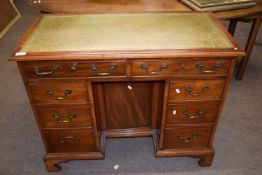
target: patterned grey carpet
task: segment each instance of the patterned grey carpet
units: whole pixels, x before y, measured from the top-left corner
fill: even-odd
[[[243,81],[239,81],[233,80],[225,105],[220,123],[215,140],[214,146],[216,150],[216,155],[212,167],[206,168],[200,168],[197,164],[198,159],[186,158],[154,158],[153,151],[152,138],[121,139],[112,139],[107,141],[106,150],[106,160],[80,161],[73,161],[69,163],[62,164],[62,171],[56,175],[77,175],[81,174],[100,175],[118,174],[133,175],[154,175],[158,174],[167,175],[253,175],[262,175],[262,63],[262,46],[257,45],[255,47]],[[45,152],[34,119],[16,64],[13,62],[7,62],[8,57],[39,12],[29,7],[21,0],[17,0],[16,4],[22,14],[22,18],[18,22],[7,34],[0,42],[0,151],[0,175],[38,175],[47,174],[42,158]],[[239,24],[236,36],[237,40],[243,45],[248,33],[250,24]],[[262,31],[261,29],[256,42],[262,43]],[[119,169],[115,171],[113,167],[118,163]]]

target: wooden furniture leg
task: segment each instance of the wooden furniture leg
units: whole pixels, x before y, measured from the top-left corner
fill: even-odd
[[[61,162],[58,160],[45,160],[45,165],[48,172],[59,172],[61,168],[59,164]]]
[[[231,19],[229,24],[228,31],[232,36],[234,36],[237,24],[238,20],[236,19]]]
[[[200,157],[199,165],[202,166],[211,166],[213,161],[214,155],[215,154],[211,154],[206,156]]]
[[[239,70],[236,77],[237,80],[242,80],[243,78],[244,73],[250,57],[256,38],[257,34],[258,33],[261,22],[261,16],[253,19],[253,23],[252,26],[248,39],[245,50],[246,52],[246,56],[241,59]]]

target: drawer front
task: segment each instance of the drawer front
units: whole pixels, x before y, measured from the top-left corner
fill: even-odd
[[[214,123],[216,119],[217,113],[219,108],[219,104],[201,103],[188,103],[186,104],[182,104],[168,105],[167,109],[166,124],[189,124],[208,123]]]
[[[39,104],[58,104],[75,103],[82,104],[87,103],[89,98],[88,95],[87,84],[85,80],[39,80],[39,79],[33,81],[29,83],[29,89],[31,93],[34,103]]]
[[[180,68],[179,62],[168,60],[163,60],[161,61],[157,60],[153,61],[141,60],[142,61],[135,60],[137,61],[132,61],[132,75],[135,76],[160,76],[175,75],[175,72],[179,70]]]
[[[41,124],[43,128],[64,128],[85,127],[92,127],[92,120],[90,108],[89,106],[85,107],[45,107],[39,108],[37,109]]]
[[[221,99],[225,84],[225,80],[201,80],[197,81],[170,81],[169,98],[168,96],[169,101],[174,101],[195,100],[210,100]]]
[[[58,153],[77,152],[94,152],[98,150],[96,150],[95,137],[93,131],[90,129],[84,129],[82,130],[57,130],[47,131],[44,133],[48,148],[48,152],[53,153]]]
[[[190,61],[178,60],[172,61],[174,60],[161,60],[151,61],[144,60],[140,61],[134,61],[132,62],[132,66],[133,76],[165,76],[186,75],[227,75],[229,70],[230,64],[230,60],[194,60]]]
[[[205,126],[183,127],[177,126],[177,127],[165,129],[164,132],[163,149],[195,149],[208,147],[213,128],[212,126]]]
[[[97,62],[99,61],[93,62],[75,62],[71,61],[73,62],[36,62],[24,63],[23,68],[23,70],[27,78],[45,78],[52,77],[50,78],[69,77],[100,77],[121,76],[126,76],[126,62],[124,61],[105,61]]]

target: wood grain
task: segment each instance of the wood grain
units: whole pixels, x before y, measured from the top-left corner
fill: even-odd
[[[211,99],[217,100],[221,99],[225,84],[225,80],[207,80],[193,81],[195,80],[190,81],[186,80],[188,81],[171,81],[170,83],[169,102],[174,101],[197,100],[213,100]],[[187,87],[192,89],[192,92],[186,91]],[[206,87],[208,88],[205,92],[204,88]],[[194,94],[198,94],[199,95],[194,95]]]
[[[129,82],[124,82],[122,83],[108,83],[104,85],[105,93],[106,114],[107,120],[107,126],[109,130],[112,129],[135,128],[140,127],[151,127],[152,95],[152,87],[153,83]]]
[[[212,133],[212,129],[214,129],[210,126],[194,126],[190,127],[186,126],[185,127],[181,126],[176,126],[173,128],[166,128],[165,131],[163,145],[163,149],[183,149],[190,148],[195,149],[200,148],[204,148],[209,146],[209,140]],[[182,136],[185,140],[189,140],[188,142],[180,140],[178,137]],[[192,138],[194,134],[195,136],[196,134],[196,139]]]
[[[216,119],[218,110],[219,108],[219,103],[205,102],[188,102],[185,104],[169,104],[167,108],[166,124],[191,124],[210,123],[214,123]]]
[[[95,152],[97,151],[96,147],[94,134],[92,130],[88,129],[84,129],[80,130],[51,130],[45,131],[45,137],[47,142],[48,148],[48,152],[53,153],[60,153],[71,152],[69,153],[76,152]],[[74,138],[79,139],[79,142],[75,142]],[[65,143],[61,143],[61,139],[63,139]],[[66,139],[66,137],[73,137],[73,139],[70,138]]]
[[[126,65],[125,61],[83,61],[77,61],[77,60],[73,62],[59,62],[55,61],[51,62],[29,62],[23,65],[23,68],[25,73],[28,78],[51,78],[72,77],[91,77],[96,78],[103,77],[122,76],[126,76]],[[46,76],[37,75],[34,71],[35,68],[38,68],[40,72],[47,72],[52,71],[55,66],[59,69],[51,74]],[[110,68],[112,65],[116,65],[116,69],[112,70],[112,72]],[[111,73],[108,75],[97,75],[104,73]],[[92,66],[96,68],[96,70],[92,70]]]
[[[79,104],[87,104],[89,100],[87,88],[85,82],[85,80],[50,80],[46,79],[42,80],[37,79],[35,80],[30,82],[29,85],[30,92],[32,93],[34,103],[37,104],[70,104],[74,103]],[[72,94],[65,95],[65,90],[70,90]],[[51,95],[49,95],[48,92],[50,90],[54,93]],[[56,99],[60,97],[62,97],[65,99]]]
[[[63,107],[65,106],[59,107],[39,107],[38,106],[37,111],[39,114],[39,119],[40,117],[42,127],[46,129],[47,128],[65,128],[86,127],[92,127],[92,123],[90,107],[86,105],[81,107],[82,106],[76,105],[78,106]],[[71,119],[70,116],[74,116]]]
[[[133,75],[136,76],[167,76],[171,75],[172,76],[181,75],[185,76],[186,75],[227,75],[230,63],[230,60],[219,60],[213,61],[215,60],[209,60],[198,58],[199,59],[191,60],[180,59],[172,60],[167,60],[169,59],[161,60],[145,60],[133,61],[132,63],[132,67]],[[146,69],[141,66],[145,65],[149,67]],[[221,67],[217,68],[214,67],[217,65],[221,65]],[[200,68],[198,68],[198,64],[199,65],[203,66]],[[161,68],[161,66],[166,66],[166,68]]]

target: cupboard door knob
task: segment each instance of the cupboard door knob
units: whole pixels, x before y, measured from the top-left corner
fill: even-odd
[[[204,65],[201,63],[197,63],[196,66],[201,72],[207,74],[211,73],[215,73],[217,69],[219,69],[223,67],[223,64],[221,63],[217,63],[213,66],[213,70],[206,70]]]
[[[33,71],[36,75],[41,76],[47,76],[52,74],[58,71],[59,69],[59,67],[58,66],[54,66],[50,71],[46,72],[41,72],[39,67],[37,66],[36,65],[33,69]]]
[[[110,69],[106,72],[100,72],[97,67],[96,64],[92,64],[90,69],[94,71],[96,74],[96,75],[101,76],[108,76],[112,74],[113,70],[114,70],[118,67],[117,66],[116,64],[112,64],[109,68]]]
[[[177,136],[177,139],[182,142],[185,143],[190,143],[194,141],[194,140],[198,138],[198,135],[196,134],[192,134],[192,136],[191,137]]]
[[[187,91],[190,95],[195,97],[196,96],[201,96],[202,95],[209,90],[209,87],[207,86],[203,87],[200,93],[193,93],[193,91],[191,87],[187,86],[185,86],[186,93]]]
[[[67,96],[68,98],[68,95],[72,94],[72,90],[68,89],[67,88],[64,92],[64,96],[55,96],[53,90],[52,89],[48,89],[47,92],[48,95],[53,96],[55,99],[60,100],[64,100]]]
[[[188,110],[184,110],[182,113],[183,115],[190,119],[197,119],[198,118],[205,113],[203,109],[201,109],[199,110],[197,115],[194,115],[190,116]]]
[[[55,113],[54,115],[53,113],[53,117],[57,122],[64,123],[68,123],[72,121],[73,119],[77,117],[78,116],[74,113],[68,115],[69,120],[65,120],[61,119],[61,116],[59,114]]]
[[[60,139],[60,143],[63,144],[65,143],[65,140],[72,140],[76,143],[80,143],[80,138],[72,136],[68,136],[64,137]]]

